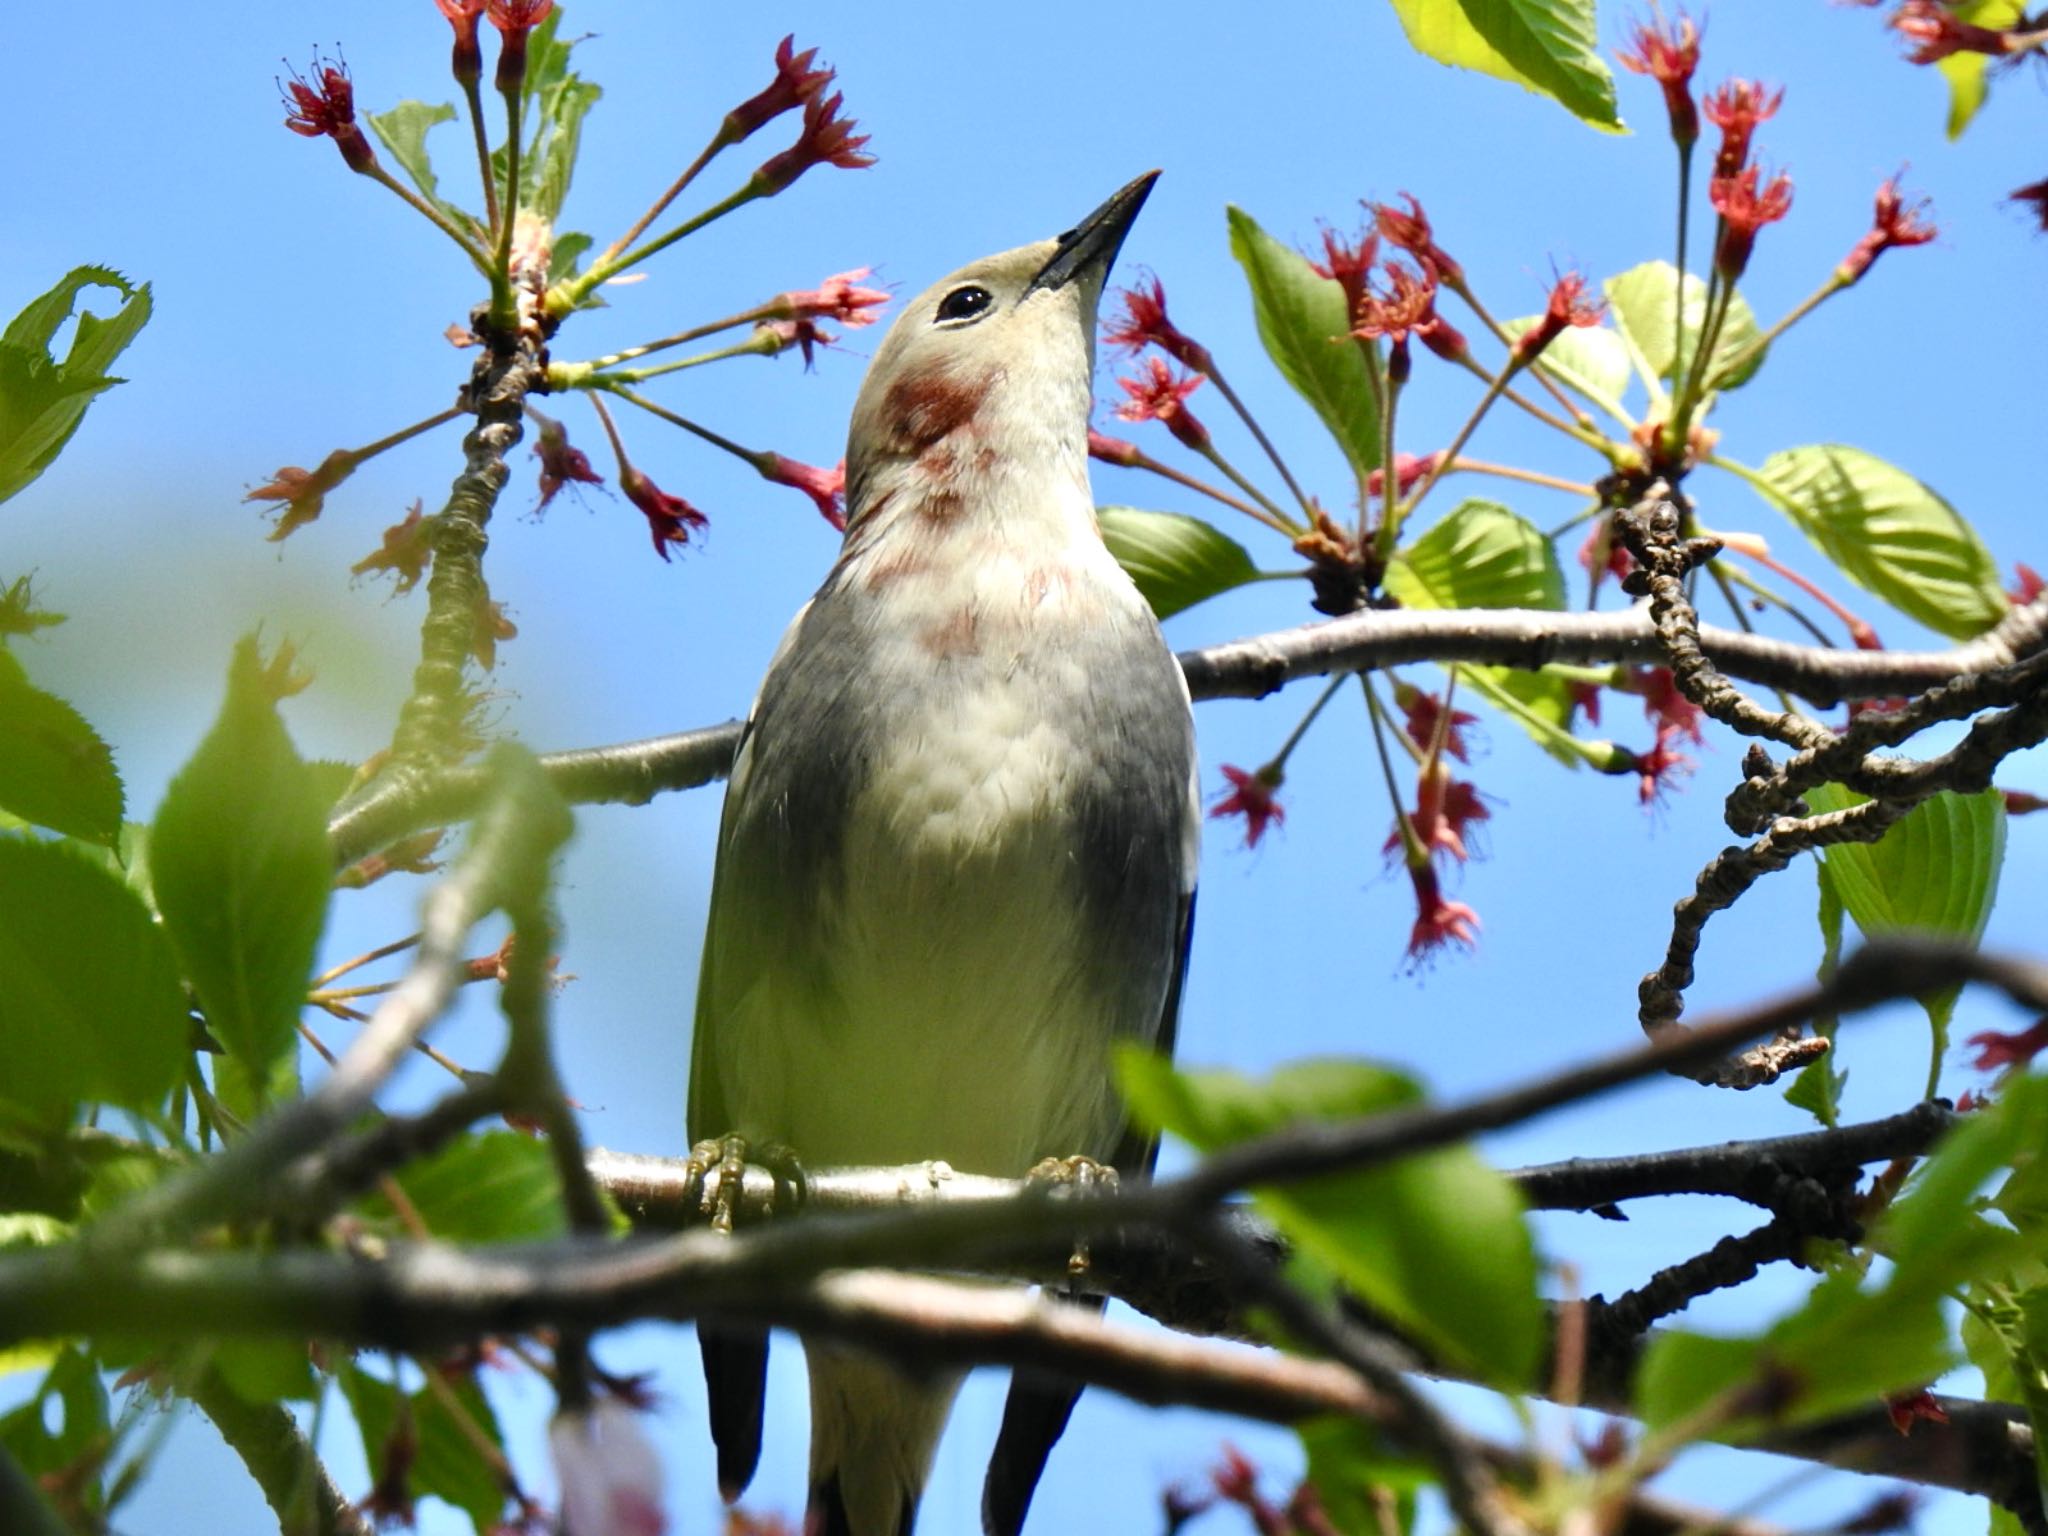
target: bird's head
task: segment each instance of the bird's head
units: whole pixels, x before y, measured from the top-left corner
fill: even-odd
[[[948,496],[961,480],[995,473],[1006,462],[1070,466],[1084,475],[1097,308],[1110,267],[1158,172],[1148,172],[1121,189],[1074,228],[1058,237],[980,259],[947,276],[904,307],[877,350],[855,405],[847,457],[849,514],[856,522],[886,495]]]

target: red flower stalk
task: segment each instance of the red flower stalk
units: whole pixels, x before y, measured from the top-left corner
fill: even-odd
[[[1167,315],[1163,285],[1155,276],[1150,279],[1149,293],[1142,282],[1122,290],[1125,311],[1121,322],[1104,328],[1103,339],[1107,344],[1125,347],[1134,353],[1154,344],[1177,362],[1201,374],[1212,372],[1213,360],[1208,349],[1182,332]]]
[[[540,432],[533,452],[540,460],[539,481],[540,499],[535,509],[537,513],[545,509],[564,485],[571,482],[603,484],[603,477],[594,471],[586,454],[570,444],[561,422],[536,414]]]
[[[1464,903],[1447,900],[1442,894],[1435,866],[1426,858],[1420,865],[1409,863],[1408,870],[1417,900],[1417,914],[1407,948],[1409,958],[1419,961],[1454,940],[1475,949],[1480,921],[1475,911]]]
[[[620,487],[631,503],[647,518],[653,547],[665,562],[670,559],[669,545],[686,546],[692,531],[708,527],[708,518],[684,499],[664,492],[644,473],[629,463],[621,468]]]
[[[1433,280],[1437,276],[1455,288],[1463,283],[1463,268],[1435,242],[1432,227],[1419,201],[1404,191],[1400,195],[1409,206],[1405,213],[1385,204],[1368,204],[1373,214],[1377,233],[1431,269]]]
[[[1588,300],[1585,295],[1586,279],[1576,272],[1568,272],[1557,278],[1550,291],[1545,311],[1536,324],[1517,338],[1512,347],[1512,358],[1518,366],[1528,366],[1565,328],[1596,326],[1606,314],[1605,300]]]
[[[1117,380],[1129,398],[1114,410],[1119,419],[1132,422],[1159,420],[1185,445],[1198,452],[1204,451],[1211,440],[1208,431],[1186,406],[1186,398],[1204,382],[1198,373],[1177,379],[1166,361],[1155,357],[1146,359],[1148,378]]]
[[[1397,451],[1395,458],[1396,495],[1406,496],[1420,480],[1436,471],[1446,458],[1446,450],[1438,450],[1421,457]],[[1368,475],[1366,493],[1367,500],[1383,495],[1384,490],[1384,468],[1374,468]]]
[[[479,21],[484,12],[485,0],[434,0],[438,9],[454,30],[454,41],[451,62],[452,72],[458,83],[466,87],[480,80],[482,67],[479,40]]]
[[[510,94],[521,90],[525,79],[528,37],[532,30],[546,20],[553,10],[555,0],[486,0],[486,16],[501,34],[500,49],[494,79],[495,87],[502,93]]]
[[[2016,562],[2015,567],[2016,586],[2007,593],[2009,599],[2014,606],[2024,606],[2036,600],[2048,586],[2041,575],[2025,562]]]
[[[1138,467],[1142,458],[1141,450],[1134,444],[1125,440],[1110,437],[1091,428],[1088,434],[1088,450],[1091,457],[1123,467]]]
[[[729,112],[723,121],[719,135],[720,142],[728,145],[740,142],[779,115],[810,103],[834,79],[835,71],[829,67],[811,67],[817,51],[814,47],[795,54],[793,33],[782,40],[775,53],[776,76],[767,87]]]
[[[1682,694],[1671,670],[1665,667],[1637,668],[1631,678],[1631,689],[1643,698],[1645,715],[1656,726],[1660,737],[1667,733],[1687,736],[1696,744],[1703,744],[1703,711]]]
[[[1374,232],[1362,233],[1354,243],[1326,227],[1321,233],[1325,256],[1323,263],[1310,260],[1310,267],[1320,275],[1338,282],[1346,298],[1347,315],[1355,318],[1366,300],[1369,273],[1378,258],[1379,236]]]
[[[2032,217],[2039,223],[2044,232],[2048,232],[2048,179],[2015,190],[2007,199],[2028,206]]]
[[[1757,82],[1737,78],[1728,80],[1704,97],[1702,107],[1708,119],[1722,130],[1722,139],[1715,158],[1713,177],[1717,179],[1735,175],[1747,162],[1755,127],[1774,116],[1783,98],[1783,88],[1771,92]]]
[[[376,155],[355,119],[352,82],[344,60],[323,61],[316,56],[310,68],[311,81],[294,71],[288,82],[278,82],[289,113],[283,125],[301,137],[332,137],[350,170],[367,174],[376,164]]]
[[[1626,70],[1655,79],[1663,91],[1672,138],[1683,149],[1697,140],[1700,120],[1688,85],[1699,62],[1699,32],[1694,22],[1682,12],[1666,23],[1659,18],[1636,26],[1628,46],[1617,51],[1617,60]]]
[[[416,500],[404,519],[384,530],[379,548],[351,567],[351,574],[357,576],[387,572],[395,576],[394,593],[401,596],[413,589],[424,574],[431,559],[431,541],[432,523],[424,518],[422,502]]]
[[[1394,692],[1395,703],[1405,716],[1404,729],[1412,741],[1425,752],[1435,745],[1443,710],[1442,696],[1405,683],[1397,683]],[[1463,727],[1477,723],[1478,717],[1470,712],[1453,709],[1447,725],[1443,726],[1443,752],[1461,762],[1470,763],[1469,750],[1463,734]]]
[[[1888,25],[1913,44],[1907,55],[1909,63],[1928,65],[1963,51],[1999,57],[2013,50],[2012,35],[2003,30],[1963,21],[1947,6],[1932,0],[1907,0],[1890,19]]]
[[[1419,777],[1417,805],[1410,819],[1415,832],[1431,855],[1446,854],[1462,863],[1471,857],[1464,836],[1467,826],[1491,817],[1473,784],[1452,778],[1441,766],[1426,771]],[[1404,835],[1398,822],[1383,846],[1382,853],[1391,854],[1401,847]]]
[[[845,493],[845,467],[843,459],[832,470],[806,464],[769,451],[756,464],[762,476],[772,482],[801,490],[812,499],[822,517],[836,529],[843,532],[846,526],[844,503]]]
[[[1986,1031],[1971,1035],[1965,1043],[1979,1052],[1973,1064],[1977,1070],[1986,1071],[2002,1068],[2021,1068],[2027,1066],[2036,1054],[2048,1045],[2048,1018],[2043,1018],[2025,1030],[2016,1032]]]
[[[1788,175],[1781,172],[1760,186],[1761,169],[1753,163],[1732,176],[1715,179],[1710,185],[1710,198],[1724,225],[1716,254],[1716,267],[1725,280],[1740,278],[1748,263],[1757,233],[1763,225],[1785,218],[1792,203],[1792,185]]]
[[[348,450],[334,450],[312,472],[293,466],[280,468],[269,482],[247,492],[244,501],[270,501],[284,504],[277,524],[268,537],[270,541],[279,541],[317,518],[323,509],[324,496],[348,478],[360,462],[356,454]]]
[[[1269,763],[1253,773],[1225,763],[1220,770],[1232,788],[1217,799],[1208,813],[1212,820],[1241,814],[1246,820],[1245,847],[1254,849],[1269,827],[1284,824],[1285,810],[1277,798],[1277,791],[1284,782],[1284,773],[1277,765]]]
[[[828,276],[817,289],[789,291],[779,294],[770,304],[768,312],[784,320],[832,319],[851,327],[858,328],[876,323],[879,315],[869,312],[888,303],[892,295],[885,290],[857,286],[860,280],[869,276],[872,268],[864,267]]]
[[[1658,726],[1653,747],[1647,752],[1634,754],[1633,770],[1639,775],[1639,799],[1646,807],[1661,801],[1665,792],[1680,778],[1688,774],[1693,766],[1693,758],[1674,749],[1672,743],[1681,732],[1681,727],[1666,723]]]
[[[873,165],[876,157],[861,151],[870,136],[854,134],[857,121],[838,117],[843,98],[840,92],[830,96],[814,95],[804,104],[802,126],[797,141],[789,148],[773,156],[755,171],[753,182],[758,195],[771,196],[783,191],[812,166],[827,164],[852,170]]]
[[[1836,278],[1845,285],[1858,281],[1878,256],[1888,249],[1921,245],[1935,239],[1939,231],[1928,215],[1929,205],[1924,197],[1910,207],[1905,206],[1899,190],[1899,178],[1895,175],[1881,184],[1876,193],[1872,226],[1837,268]]]

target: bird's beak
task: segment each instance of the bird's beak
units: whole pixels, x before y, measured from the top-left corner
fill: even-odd
[[[1027,286],[1026,294],[1041,289],[1057,289],[1090,272],[1099,280],[1105,277],[1160,171],[1155,170],[1144,173],[1114,194],[1076,227],[1059,236],[1054,253]]]

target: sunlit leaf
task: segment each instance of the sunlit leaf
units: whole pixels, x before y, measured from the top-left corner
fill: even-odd
[[[1148,511],[1124,506],[1098,507],[1097,520],[1105,543],[1160,620],[1258,578],[1258,573],[1244,547],[1207,522],[1184,514]]]
[[[1674,308],[1677,298],[1676,269],[1669,263],[1655,259],[1606,280],[1604,288],[1621,335],[1637,359],[1648,383],[1673,380],[1678,339],[1674,333]],[[1720,328],[1705,382],[1709,389],[1735,388],[1753,376],[1769,349],[1749,350],[1762,336],[1753,312],[1739,292],[1729,297],[1727,315]],[[1705,319],[1707,284],[1689,271],[1684,278],[1683,357],[1688,372],[1693,368]]]
[[[1516,83],[1553,98],[1579,118],[1598,128],[1620,130],[1613,77],[1598,52],[1594,0],[1391,0],[1411,45],[1428,58]]]
[[[1387,572],[1387,590],[1406,606],[1422,608],[1527,608],[1559,610],[1564,604],[1564,577],[1549,539],[1525,518],[1496,503],[1474,499],[1460,504],[1412,544],[1396,552]]]
[[[21,311],[0,335],[0,501],[5,501],[41,475],[79,426],[93,398],[121,381],[106,371],[148,320],[152,304],[149,284],[133,284],[110,268],[82,265]],[[91,287],[110,288],[120,295],[119,307],[108,317],[77,307],[80,292]],[[76,327],[66,356],[59,362],[49,350],[56,333],[76,312]]]
[[[123,787],[107,745],[80,714],[65,701],[33,686],[18,661],[0,646],[0,809],[40,826],[91,842],[110,844],[119,836],[124,806]]]
[[[492,1409],[473,1377],[457,1377],[450,1382],[455,1412],[430,1388],[424,1387],[404,1398],[418,1443],[407,1483],[414,1496],[439,1498],[469,1516],[479,1536],[495,1527],[506,1501],[505,1486],[454,1416],[457,1410],[493,1445],[501,1447],[504,1441]],[[364,1454],[374,1476],[383,1468],[402,1400],[397,1388],[356,1368],[340,1372],[340,1381],[362,1439]]]
[[[1618,416],[1622,413],[1622,399],[1631,378],[1628,346],[1611,326],[1567,326],[1539,353],[1538,366]],[[1512,338],[1518,338],[1533,327],[1542,316],[1528,316],[1502,322],[1502,329]]]
[[[505,1130],[460,1137],[430,1156],[408,1165],[395,1177],[431,1237],[453,1243],[505,1242],[558,1236],[567,1229],[559,1178],[548,1143]],[[371,1219],[397,1220],[380,1197],[364,1202]]]

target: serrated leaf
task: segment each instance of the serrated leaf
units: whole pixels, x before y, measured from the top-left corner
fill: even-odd
[[[1632,373],[1627,345],[1613,328],[1603,325],[1566,327],[1539,354],[1537,366],[1617,416],[1623,415],[1622,400]],[[1528,316],[1502,322],[1502,328],[1510,338],[1518,338],[1537,324],[1541,316]]]
[[[567,194],[579,141],[582,119],[601,94],[601,90],[570,71],[570,59],[579,38],[562,40],[559,35],[561,12],[559,6],[529,35],[527,68],[522,95],[522,119],[531,127],[520,155],[520,204],[541,210],[551,223]],[[507,168],[503,144],[492,153],[493,173],[502,189]]]
[[[535,184],[533,205],[551,224],[558,218],[569,191],[580,146],[582,120],[603,94],[601,87],[572,74],[549,87],[541,96],[541,110],[549,128]]]
[[[150,835],[152,875],[159,908],[213,1033],[227,1053],[259,1084],[294,1053],[296,1023],[324,919],[332,878],[325,826],[326,805],[314,772],[297,756],[266,687],[256,644],[250,637],[237,645],[222,710],[212,730],[167,790]]]
[[[1772,455],[1756,471],[1736,470],[1778,508],[1848,577],[1908,616],[1951,638],[1969,638],[1995,625],[2009,609],[1995,562],[1970,524],[1936,492],[1902,470],[1862,450],[1838,443],[1796,447]]]
[[[110,268],[85,266],[77,268],[20,312],[0,335],[0,501],[4,501],[40,476],[77,429],[93,397],[122,381],[108,376],[107,369],[133,339],[152,312],[149,284],[134,285]],[[77,308],[78,295],[88,287],[111,287],[123,297],[119,308],[108,318]],[[70,348],[61,363],[49,351],[50,341],[76,310],[76,326]]]
[[[1367,351],[1351,339],[1351,320],[1340,284],[1317,274],[1301,254],[1268,235],[1249,214],[1232,205],[1227,211],[1231,252],[1244,271],[1252,294],[1255,321],[1262,344],[1281,374],[1314,409],[1358,476],[1367,476],[1380,462],[1382,431]]]
[[[110,845],[119,837],[124,806],[123,787],[108,746],[78,712],[64,700],[32,686],[19,662],[0,646],[0,809],[40,826],[90,842]]]
[[[559,1177],[547,1143],[506,1130],[480,1133],[458,1138],[431,1156],[407,1165],[396,1178],[427,1230],[436,1240],[468,1244],[538,1239],[562,1235],[567,1229]],[[364,1202],[365,1213],[371,1220],[396,1222],[396,1216],[385,1202],[375,1197]]]
[[[1564,579],[1549,538],[1524,518],[1495,502],[1474,499],[1462,503],[1409,546],[1396,552],[1387,572],[1386,589],[1406,606],[1422,608],[1526,608],[1558,610],[1564,605]]]
[[[1554,99],[1584,121],[1598,128],[1620,132],[1613,77],[1598,53],[1594,0],[1403,0],[1391,0],[1411,46],[1430,59],[1512,82]]]
[[[505,1487],[436,1393],[426,1386],[404,1399],[412,1414],[417,1447],[407,1484],[414,1497],[437,1497],[467,1514],[480,1536],[496,1524],[506,1501]],[[365,1454],[373,1477],[383,1468],[402,1397],[398,1389],[355,1368],[340,1372],[340,1382],[361,1435]],[[473,1377],[452,1383],[453,1396],[476,1427],[500,1448],[504,1440],[490,1405]]]
[[[458,114],[452,103],[431,104],[416,100],[403,100],[386,112],[369,114],[366,119],[379,141],[429,204],[473,231],[477,222],[470,214],[441,197],[426,140],[433,127],[455,120]]]
[[[1185,514],[1154,512],[1123,506],[1098,507],[1097,518],[1104,542],[1160,620],[1259,577],[1247,550],[1209,523]]]
[[[137,896],[83,850],[15,835],[0,835],[0,1062],[0,1118],[21,1117],[40,1123],[61,1122],[76,1104],[94,1102],[145,1110],[159,1104],[175,1083],[188,1055],[189,1021],[175,961],[168,943]]]
[[[1254,1191],[1255,1199],[1310,1260],[1326,1267],[1366,1300],[1478,1378],[1514,1391],[1528,1386],[1546,1330],[1535,1286],[1536,1262],[1520,1194],[1467,1147],[1423,1153],[1389,1165]],[[1354,1119],[1416,1102],[1421,1090],[1403,1075],[1359,1061],[1330,1059],[1293,1063],[1260,1082],[1227,1072],[1183,1072],[1150,1053],[1132,1050],[1119,1056],[1119,1081],[1136,1117],[1151,1128],[1169,1130],[1205,1153],[1298,1123]]]
[[[1646,382],[1656,394],[1658,382],[1674,379],[1674,309],[1678,292],[1676,267],[1657,259],[1607,279],[1603,286],[1622,337],[1637,359]],[[1730,296],[1728,311],[1717,338],[1706,381],[1708,389],[1736,388],[1755,375],[1769,349],[1749,350],[1762,337],[1752,309],[1738,291]],[[1685,367],[1692,369],[1705,319],[1707,284],[1691,272],[1684,277],[1683,344]]]

